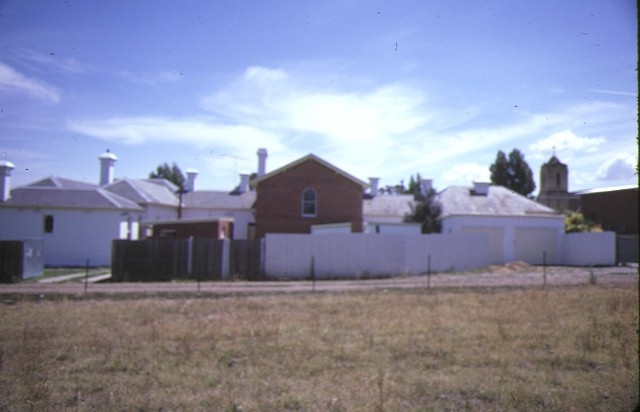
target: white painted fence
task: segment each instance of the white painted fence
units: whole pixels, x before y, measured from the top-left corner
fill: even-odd
[[[601,233],[570,233],[563,236],[563,254],[564,260],[562,264],[576,266],[589,266],[596,265],[611,266],[616,264],[616,236],[615,232],[603,232]]]
[[[414,235],[389,234],[385,235],[349,234],[329,234],[321,236],[286,234],[267,234],[265,238],[265,273],[268,277],[287,278],[308,278],[311,272],[312,258],[316,278],[359,277],[372,277],[405,274],[416,275],[430,271],[465,270],[480,267],[486,267],[489,263],[489,248],[488,235],[481,233],[456,233],[458,234]]]
[[[495,255],[491,248],[497,246],[490,242],[491,234],[483,232],[462,232],[454,233],[423,235],[391,234],[328,234],[321,236],[301,234],[267,234],[265,238],[264,272],[267,277],[278,278],[310,278],[312,263],[316,278],[363,277],[377,277],[403,274],[416,275],[428,272],[459,271],[486,267],[491,264],[508,262],[495,262]],[[545,264],[582,266],[599,265],[615,265],[615,234],[610,232],[598,233],[561,234],[552,243],[545,232],[543,237],[531,233],[519,248],[527,249],[531,264],[543,264],[543,254],[547,259]]]

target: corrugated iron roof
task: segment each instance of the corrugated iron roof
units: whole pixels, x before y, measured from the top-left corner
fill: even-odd
[[[186,208],[224,209],[235,209],[250,210],[255,202],[256,195],[254,191],[250,191],[237,195],[224,191],[193,191],[183,196],[183,203]]]
[[[372,198],[363,200],[363,215],[366,217],[403,217],[407,215],[411,215],[413,212],[412,206],[415,206],[416,202],[413,195],[379,195]]]
[[[165,184],[161,184],[155,179],[151,180],[133,179],[123,179],[114,182],[104,187],[108,191],[129,199],[141,205],[160,205],[177,207],[179,202],[177,194],[171,190],[171,186]]]
[[[95,188],[100,187],[96,184],[89,183],[55,176],[49,176],[49,177],[39,180],[26,186],[33,187],[46,187],[69,188]]]
[[[113,209],[142,211],[143,209],[135,202],[99,187],[73,187],[69,188],[65,187],[49,186],[25,186],[11,190],[11,197],[6,201],[0,204],[1,207],[48,207],[63,208],[86,209]]]

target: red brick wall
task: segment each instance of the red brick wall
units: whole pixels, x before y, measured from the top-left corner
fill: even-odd
[[[315,161],[309,160],[264,181],[258,184],[256,195],[256,238],[261,238],[266,233],[310,233],[310,226],[318,224],[340,223],[351,222],[353,232],[362,232],[362,202],[363,190],[360,185],[338,174]],[[315,190],[317,197],[317,217],[302,217],[302,192],[307,189]]]
[[[233,223],[226,221],[214,222],[175,222],[157,223],[153,225],[153,233],[151,238],[160,238],[164,237],[162,233],[163,230],[173,231],[175,239],[185,239],[190,237],[199,238],[211,238],[215,239],[219,238],[221,232],[225,233],[227,238],[232,238],[233,230]]]
[[[614,191],[591,193],[581,195],[581,210],[585,218],[593,221],[602,224],[603,229],[615,231],[619,234],[638,234],[639,214],[638,189],[627,189]]]

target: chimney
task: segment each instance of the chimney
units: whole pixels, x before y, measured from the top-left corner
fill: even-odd
[[[15,167],[13,163],[9,161],[5,160],[0,160],[0,202],[3,202],[9,199],[10,195],[10,180],[11,172]]]
[[[114,176],[114,165],[117,159],[117,157],[107,149],[107,151],[99,156],[100,164],[101,162],[100,179],[100,186],[105,186],[113,182]]]
[[[249,179],[250,175],[251,174],[247,173],[242,172],[244,173],[240,173],[240,178],[239,193],[241,194],[247,192],[249,188]]]
[[[195,191],[195,181],[198,174],[198,170],[191,168],[188,169],[187,168],[185,172],[187,176],[187,177],[186,187],[185,188],[187,192],[191,192]]]
[[[473,182],[473,194],[476,195],[484,196],[488,195],[488,194],[490,183],[486,182]]]
[[[369,192],[370,196],[373,197],[377,196],[378,192],[378,186],[380,178],[376,177],[370,177],[369,180],[370,191]]]
[[[432,184],[433,180],[431,179],[421,179],[419,183],[420,185],[420,193],[422,197],[427,197],[432,188]]]
[[[261,148],[257,150],[258,160],[258,167],[257,176],[258,178],[264,176],[266,173],[266,161],[268,154],[266,149],[265,148]]]

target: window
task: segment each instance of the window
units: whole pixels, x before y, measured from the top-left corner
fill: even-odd
[[[561,177],[560,173],[557,173],[556,176],[556,186],[559,187],[560,187],[560,183]]]
[[[45,215],[44,218],[44,232],[47,233],[51,233],[53,232],[54,224],[54,219],[53,215]]]
[[[306,189],[302,195],[302,217],[315,217],[317,214],[317,197],[316,192],[312,189]]]

